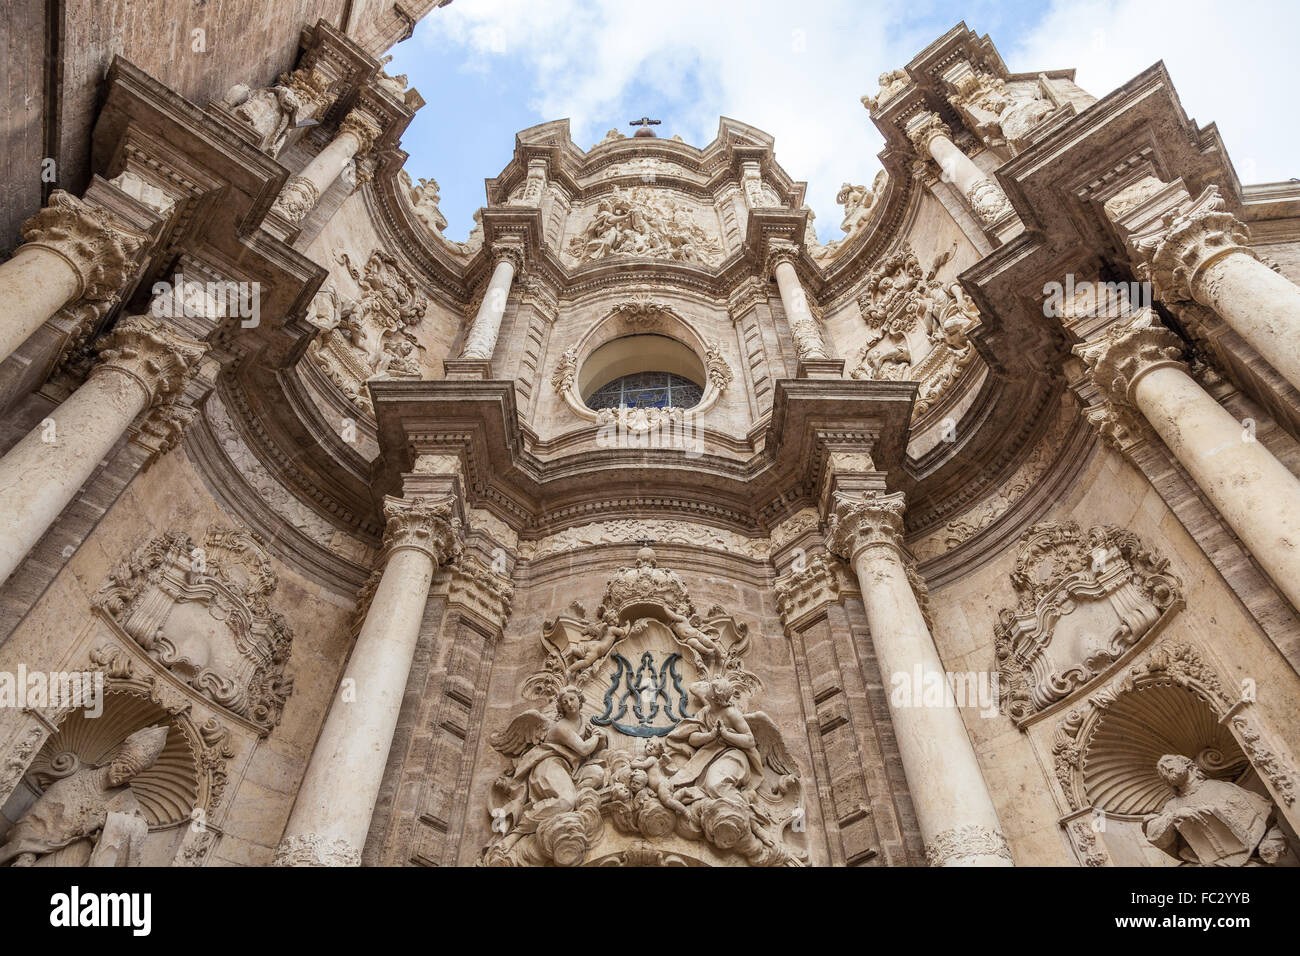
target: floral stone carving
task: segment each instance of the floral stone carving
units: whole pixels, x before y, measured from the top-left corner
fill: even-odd
[[[1017,607],[1001,610],[995,632],[995,644],[1004,706],[1014,721],[1021,723],[1092,681],[1123,655],[1168,614],[1182,607],[1181,581],[1168,570],[1168,561],[1146,548],[1134,533],[1109,526],[1091,528],[1085,535],[1074,523],[1036,525],[1022,535],[1017,562],[1010,579],[1017,594]]]
[[[705,843],[714,855],[753,865],[803,865],[807,854],[786,831],[802,812],[798,769],[775,723],[762,711],[744,712],[739,698],[762,687],[758,679],[744,668],[743,655],[749,645],[747,629],[716,607],[703,616],[696,614],[684,584],[675,573],[658,567],[653,550],[642,548],[635,566],[621,568],[609,582],[594,622],[584,620],[581,606],[545,625],[542,642],[547,654],[545,667],[525,681],[523,695],[552,703],[546,712],[528,709],[490,739],[494,748],[511,760],[511,767],[494,783],[490,813],[496,835],[482,858],[491,865],[576,865],[599,858],[608,820],[618,833],[671,842],[676,854],[692,843]],[[600,697],[602,713],[584,718],[584,696]]]
[[[321,331],[308,350],[313,362],[334,382],[352,403],[368,413],[372,410],[364,382],[373,377],[407,377],[420,375],[418,356],[421,347],[409,329],[421,321],[428,303],[412,278],[402,270],[395,257],[381,250],[374,250],[362,271],[357,269],[345,253],[338,257],[363,292],[360,301],[341,297],[331,282],[314,297],[307,319]]]
[[[976,354],[967,334],[980,323],[979,312],[957,283],[943,283],[934,277],[951,257],[953,250],[939,256],[928,271],[923,271],[916,255],[906,242],[885,260],[868,277],[858,304],[869,334],[857,355],[858,364],[850,373],[853,378],[863,380],[913,380],[921,382],[913,414],[919,418],[940,399]]]
[[[212,526],[200,549],[185,532],[174,531],[153,539],[113,571],[94,603],[155,659],[205,697],[260,726],[265,735],[276,725],[294,683],[284,672],[292,647],[293,632],[281,615],[270,610],[269,599],[279,584],[268,556],[254,532]]]

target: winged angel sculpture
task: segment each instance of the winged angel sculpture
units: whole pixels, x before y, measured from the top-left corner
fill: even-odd
[[[527,709],[489,741],[512,765],[493,783],[490,810],[495,841],[485,850],[483,862],[490,865],[577,865],[592,859],[608,822],[620,833],[647,838],[707,843],[719,857],[735,856],[752,865],[803,865],[807,857],[788,830],[802,817],[802,793],[797,767],[775,722],[761,710],[745,712],[739,698],[761,690],[761,681],[744,667],[743,656],[750,644],[747,629],[716,606],[703,616],[696,613],[677,574],[658,567],[649,548],[643,549],[634,568],[621,568],[610,582],[594,621],[586,621],[579,604],[546,626],[542,640],[548,655],[545,668],[524,682],[524,695],[549,702],[548,710]],[[657,687],[632,679],[627,657],[651,661],[657,653],[663,662]],[[584,688],[606,685],[604,715],[582,717]],[[679,702],[663,690],[667,674],[679,679],[674,660],[683,664],[690,678]],[[642,722],[619,723],[628,702]],[[657,692],[673,703],[660,709],[653,702]]]

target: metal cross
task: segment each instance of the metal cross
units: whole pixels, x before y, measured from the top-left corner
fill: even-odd
[[[647,117],[649,116],[643,116],[640,120],[630,121],[629,125],[647,127],[653,125],[660,125],[661,121]]]

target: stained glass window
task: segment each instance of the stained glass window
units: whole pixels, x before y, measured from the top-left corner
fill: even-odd
[[[587,400],[587,404],[591,409],[616,408],[623,404],[630,408],[666,407],[691,408],[698,404],[704,391],[701,386],[680,375],[664,372],[647,371],[628,374],[615,379],[597,389]]]

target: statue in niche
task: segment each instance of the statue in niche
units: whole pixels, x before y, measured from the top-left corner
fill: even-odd
[[[1175,792],[1159,811],[1144,822],[1143,832],[1153,845],[1186,864],[1204,866],[1274,865],[1289,850],[1282,830],[1273,822],[1274,808],[1267,798],[1229,781],[1208,778],[1192,759],[1178,754],[1166,754],[1157,762],[1157,773]]]
[[[129,785],[132,779],[152,767],[166,745],[168,727],[156,726],[137,731],[124,740],[108,763],[93,767],[81,767],[53,782],[11,829],[6,843],[0,847],[0,865],[25,866],[138,866],[142,842],[149,828],[142,807]]]
[[[576,687],[565,687],[556,698],[557,719],[552,720],[532,709],[516,717],[505,731],[492,734],[489,741],[496,750],[514,761],[510,769],[494,782],[492,816],[504,829],[503,838],[487,850],[484,861],[493,864],[541,865],[547,863],[564,866],[581,864],[602,827],[598,791],[604,782],[604,770],[589,759],[609,744],[607,737],[581,717],[582,695]]]

